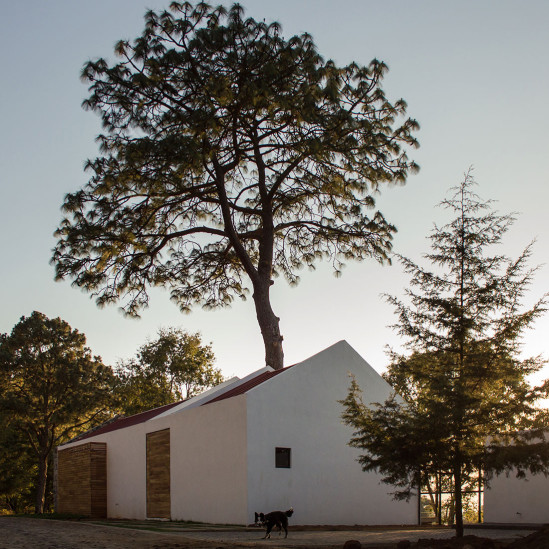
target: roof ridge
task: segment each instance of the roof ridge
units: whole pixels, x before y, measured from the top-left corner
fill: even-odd
[[[260,374],[244,383],[240,384],[233,388],[201,404],[200,406],[204,406],[216,402],[244,394],[256,387],[273,378],[281,373],[285,372],[295,365],[291,365],[284,368],[260,373]]]

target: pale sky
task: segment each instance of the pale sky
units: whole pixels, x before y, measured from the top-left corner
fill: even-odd
[[[546,264],[549,250],[549,223],[546,211],[549,200],[549,32],[549,2],[542,0],[505,1],[346,0],[243,0],[248,16],[282,23],[284,37],[309,31],[322,55],[344,65],[352,61],[365,65],[375,57],[386,62],[390,69],[383,86],[389,99],[405,98],[409,115],[420,122],[420,149],[411,155],[422,167],[404,186],[384,190],[378,200],[379,210],[400,229],[394,240],[394,250],[419,262],[429,246],[426,238],[435,223],[442,224],[450,219],[436,205],[472,164],[481,197],[496,200],[499,212],[518,211],[519,218],[507,236],[502,251],[514,257],[533,239],[537,239],[532,264]],[[113,45],[120,39],[132,39],[142,32],[145,8],[167,8],[168,0],[28,0],[24,2],[0,0],[0,99],[0,247],[1,253],[0,332],[9,332],[22,316],[38,310],[50,317],[60,317],[87,336],[89,347],[109,365],[130,356],[161,327],[174,326],[202,334],[204,342],[211,342],[223,374],[242,376],[264,365],[264,349],[251,300],[235,303],[232,308],[182,315],[164,291],[154,291],[151,305],[138,321],[125,318],[115,306],[99,310],[91,297],[65,282],[54,283],[54,270],[49,261],[64,195],[85,186],[84,161],[98,154],[94,139],[100,130],[98,117],[79,106],[88,93],[79,76],[83,63],[101,56],[113,60]],[[387,326],[396,320],[391,307],[380,298],[382,292],[401,296],[408,281],[397,264],[389,268],[366,262],[350,263],[339,280],[332,276],[329,264],[320,264],[315,272],[303,272],[301,283],[294,289],[278,278],[272,291],[272,306],[281,319],[286,365],[302,360],[344,338],[380,373],[386,368],[385,345],[399,346],[399,339]],[[525,354],[548,355],[549,318],[545,316],[525,338]],[[549,289],[549,266],[542,267],[529,295],[528,305]]]

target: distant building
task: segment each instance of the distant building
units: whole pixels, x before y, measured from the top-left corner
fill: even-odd
[[[537,524],[549,524],[549,478],[542,474],[534,475],[530,474],[520,480],[514,471],[508,475],[504,473],[491,479],[489,484],[484,491],[484,523]]]
[[[347,342],[341,341],[302,362],[278,371],[266,367],[242,379],[234,378],[192,399],[112,422],[58,448],[56,477],[57,511],[133,519],[159,518],[217,523],[247,524],[253,522],[254,512],[294,509],[293,524],[417,524],[417,501],[393,501],[390,486],[382,483],[377,473],[364,473],[356,460],[359,451],[347,445],[353,432],[341,422],[343,407],[338,401],[346,397],[350,383],[349,372],[354,375],[364,394],[364,402],[383,402],[390,394],[391,388]]]

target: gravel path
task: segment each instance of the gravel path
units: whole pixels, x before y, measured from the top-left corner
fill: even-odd
[[[387,544],[396,544],[399,540],[407,539],[413,542],[421,538],[444,539],[453,537],[453,531],[446,529],[405,529],[373,529],[353,531],[330,531],[316,530],[290,531],[288,539],[280,538],[276,532],[270,540],[262,540],[262,531],[257,530],[247,531],[196,531],[182,530],[177,533],[154,532],[79,522],[34,519],[15,517],[0,517],[0,549],[213,549],[217,548],[234,549],[249,547],[265,547],[270,549],[308,547],[341,548],[346,540],[353,539],[359,540],[365,547],[380,547]],[[467,532],[496,539],[514,539],[526,536],[531,531],[513,530],[486,530]]]
[[[33,519],[14,517],[0,517],[0,549],[174,549],[184,548],[207,549],[218,547],[216,543],[194,540],[186,540],[176,534],[167,534],[96,525],[77,522]]]

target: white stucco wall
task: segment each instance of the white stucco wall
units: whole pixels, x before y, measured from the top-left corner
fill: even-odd
[[[248,456],[248,516],[251,521],[255,511],[287,510],[291,505],[296,510],[290,522],[295,524],[415,524],[417,520],[417,501],[404,502],[393,500],[389,494],[391,487],[380,482],[376,474],[363,472],[356,458],[360,452],[347,446],[353,431],[341,423],[342,405],[337,402],[346,397],[350,383],[349,373],[354,374],[364,394],[364,402],[382,402],[390,393],[390,387],[346,342],[342,341],[247,392]],[[275,447],[291,447],[292,465],[290,469],[275,468]]]
[[[105,442],[107,446],[107,514],[109,518],[124,518],[141,520],[146,518],[146,472],[145,423],[63,445],[60,449],[92,442]]]
[[[549,479],[542,474],[529,476],[525,479],[517,479],[514,474],[507,476],[503,474],[493,478],[490,482],[490,487],[485,490],[484,497],[484,523],[512,523],[535,524],[549,524]]]
[[[246,428],[245,397],[241,396],[202,407],[186,409],[171,415],[156,418],[140,424],[65,445],[61,448],[92,442],[107,442],[107,513],[109,518],[146,519],[146,433],[170,428],[171,516],[172,520],[187,520],[222,523],[243,524],[247,522],[246,503]]]
[[[245,524],[247,519],[246,512],[247,487],[246,464],[246,404],[244,396],[240,396],[184,411],[171,417],[171,470],[172,482],[171,487],[172,519],[227,524]]]
[[[171,519],[224,523],[246,524],[253,521],[254,511],[286,510],[292,505],[296,512],[290,521],[294,524],[414,524],[417,519],[417,503],[413,500],[408,503],[394,501],[390,495],[391,487],[380,482],[376,474],[363,472],[356,460],[359,452],[347,446],[352,430],[341,423],[342,406],[337,401],[345,398],[350,382],[348,374],[353,373],[364,392],[364,403],[386,400],[391,388],[345,341],[335,345],[252,389],[245,394],[202,406],[181,407],[143,423],[69,444],[64,447],[95,441],[107,443],[107,505],[109,518],[146,519],[146,433],[169,428],[171,453]],[[275,469],[275,446],[292,448],[292,468]]]

